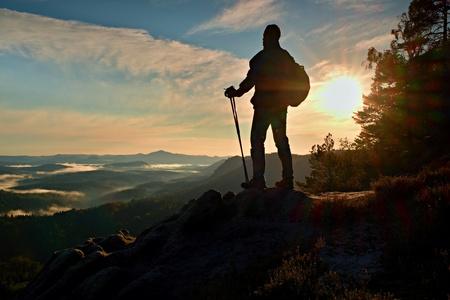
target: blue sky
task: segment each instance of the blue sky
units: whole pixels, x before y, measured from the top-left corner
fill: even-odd
[[[313,85],[309,99],[298,108],[289,109],[288,132],[294,153],[307,153],[314,143],[319,143],[329,131],[336,136],[353,138],[360,130],[351,118],[351,111],[339,115],[334,109],[340,106],[339,102],[330,105],[323,96],[334,92],[323,93],[335,78],[348,75],[359,83],[366,94],[369,90],[371,73],[362,66],[368,47],[387,48],[391,39],[389,32],[397,24],[399,15],[407,9],[409,1],[361,0],[305,0],[301,1],[247,0],[222,0],[208,1],[168,0],[110,1],[20,0],[10,1],[0,0],[0,154],[109,153],[127,153],[148,152],[160,149],[193,154],[231,155],[239,152],[229,106],[223,95],[223,88],[232,84],[237,85],[245,76],[249,59],[261,49],[261,34],[267,24],[277,23],[282,31],[281,43],[310,74]],[[239,100],[238,108],[247,150],[252,109],[249,103],[250,93]],[[268,141],[268,151],[274,151],[273,142]],[[344,103],[349,99],[335,99]]]

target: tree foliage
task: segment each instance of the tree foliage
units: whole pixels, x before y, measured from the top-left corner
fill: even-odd
[[[364,97],[364,108],[355,114],[354,119],[361,127],[361,132],[356,140],[358,148],[370,149],[375,154],[373,162],[382,173],[392,174],[417,170],[421,165],[447,153],[450,148],[446,130],[450,126],[449,91],[448,84],[449,78],[449,59],[448,26],[447,18],[449,10],[448,0],[412,0],[408,12],[403,14],[396,29],[392,29],[393,39],[390,49],[380,52],[373,48],[368,49],[367,62],[368,67],[375,69],[370,94]]]
[[[310,159],[311,173],[309,177],[306,177],[306,188],[314,192],[341,191],[355,191],[368,189],[370,184],[371,178],[375,176],[373,168],[368,164],[369,160],[366,157],[370,154],[364,149],[357,149],[355,143],[349,142],[347,138],[339,140],[339,146],[336,150],[334,146],[335,142],[330,132],[324,139],[324,143],[320,145],[314,145],[310,151],[311,155]]]
[[[16,256],[24,256],[44,263],[53,251],[66,248],[80,243],[93,236],[106,236],[121,229],[128,229],[133,234],[137,234],[159,221],[175,213],[187,201],[165,196],[122,202],[109,203],[98,207],[80,210],[73,210],[48,216],[34,216],[0,217],[0,240],[7,241],[4,246],[0,248],[0,261]]]
[[[20,256],[16,256],[0,262],[0,299],[14,299],[18,294],[38,273],[42,268],[42,264],[27,257]]]
[[[448,17],[450,6],[450,0],[413,0],[410,5],[407,13],[403,13],[397,28],[392,30],[395,39],[392,42],[392,48],[398,50],[404,51],[408,58],[412,58],[424,53],[434,48],[441,46],[447,42],[448,38]]]

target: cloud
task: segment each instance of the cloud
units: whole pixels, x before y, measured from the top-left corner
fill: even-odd
[[[347,63],[352,60],[360,59],[356,64],[361,65],[361,60],[363,59],[368,48],[372,46],[381,46],[386,45],[389,40],[389,33],[398,21],[397,17],[391,16],[379,16],[381,15],[362,17],[358,14],[350,17],[340,18],[333,22],[322,25],[309,31],[306,35],[309,37],[310,43],[315,43],[324,50],[335,56],[335,58],[327,57],[328,60],[338,58],[339,56],[347,58]],[[348,54],[359,50],[360,54]]]
[[[59,174],[70,173],[85,172],[98,170],[102,168],[102,166],[97,164],[88,164],[68,163],[62,163],[58,164],[61,165],[65,167],[65,168],[53,171],[37,171],[37,174],[42,175],[48,175]]]
[[[7,190],[8,189],[17,185],[19,181],[25,179],[29,177],[28,175],[24,175],[8,174],[0,174],[0,190],[3,189]]]
[[[7,165],[7,167],[16,168],[28,168],[33,167],[33,165],[27,164],[16,164],[12,165]],[[0,178],[1,180],[1,176]]]
[[[310,66],[309,71],[314,72],[318,70],[321,70],[322,68],[331,64],[331,61],[324,59],[326,60],[322,60],[317,63],[311,67]]]
[[[219,32],[224,31],[231,31],[238,32],[253,28],[256,28],[265,25],[270,22],[276,21],[282,15],[282,9],[279,1],[273,0],[239,0],[232,6],[225,9],[219,14],[210,20],[191,29],[187,34],[192,34],[204,31],[215,31]]]
[[[25,190],[15,189],[6,189],[7,191],[12,192],[18,194],[51,194],[69,198],[72,200],[79,200],[83,198],[84,198],[85,194],[81,192],[75,191],[64,191],[48,189],[42,189],[39,188],[35,189],[29,189]]]
[[[6,9],[0,9],[0,52],[10,53],[45,61],[55,61],[59,63],[82,62],[92,62],[96,64],[115,68],[135,76],[142,76],[155,74],[164,79],[178,79],[170,83],[190,85],[221,80],[225,82],[235,80],[238,71],[246,68],[246,62],[223,51],[212,50],[194,46],[173,40],[157,39],[143,30],[135,29],[106,27],[72,21],[67,21],[26,13],[22,13]]]
[[[22,216],[31,216],[33,213],[31,211],[27,211],[20,209],[14,209],[16,210],[11,210],[4,213],[0,214],[0,216],[17,217]]]
[[[317,0],[316,3],[321,4],[326,4],[331,5],[339,9],[351,10],[362,13],[375,13],[384,11],[386,8],[386,1],[374,0]]]
[[[356,51],[357,50],[366,50],[371,47],[388,47],[393,39],[393,38],[391,34],[383,34],[368,39],[359,41],[355,46]]]
[[[53,194],[58,196],[71,198],[72,200],[76,200],[80,199],[84,197],[84,193],[76,191],[65,191],[45,189],[26,189],[28,190],[15,189],[16,186],[20,185],[20,181],[29,178],[33,177],[30,175],[26,175],[4,174],[0,174],[0,190],[3,190],[19,194]]]
[[[45,209],[40,209],[35,211],[18,209],[8,211],[4,213],[0,214],[0,216],[16,217],[23,216],[29,216],[33,215],[40,216],[49,216],[58,213],[70,210],[74,208],[54,205],[52,205]]]
[[[310,31],[306,33],[306,37],[312,36],[319,35],[331,29],[332,29],[333,24],[325,24],[323,25],[313,29]]]
[[[361,69],[349,69],[348,65],[333,62],[329,60],[321,60],[310,68],[308,70],[310,74],[311,86],[314,87],[318,87],[322,85],[331,79],[335,78],[336,76],[345,75],[351,75],[356,77],[361,78],[363,74]]]
[[[51,206],[45,209],[41,209],[36,212],[33,212],[34,215],[45,216],[53,215],[57,213],[68,211],[74,209],[70,207],[69,207],[54,205]]]

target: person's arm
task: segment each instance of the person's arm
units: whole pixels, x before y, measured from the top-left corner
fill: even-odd
[[[253,67],[252,69],[252,62],[250,62],[250,68],[245,79],[239,84],[239,87],[236,92],[236,96],[239,97],[251,90],[255,84],[255,71]]]
[[[237,90],[232,86],[231,86],[225,90],[225,96],[228,97],[240,97],[247,92],[252,89],[255,84],[256,73],[255,64],[255,57],[251,59],[249,64],[250,68],[245,79],[241,82],[238,89]]]

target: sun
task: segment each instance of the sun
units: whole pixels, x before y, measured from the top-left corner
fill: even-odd
[[[320,106],[323,111],[337,117],[351,117],[353,113],[360,109],[362,105],[362,98],[363,90],[360,81],[353,77],[345,75],[341,75],[326,82],[322,88],[320,94]]]

